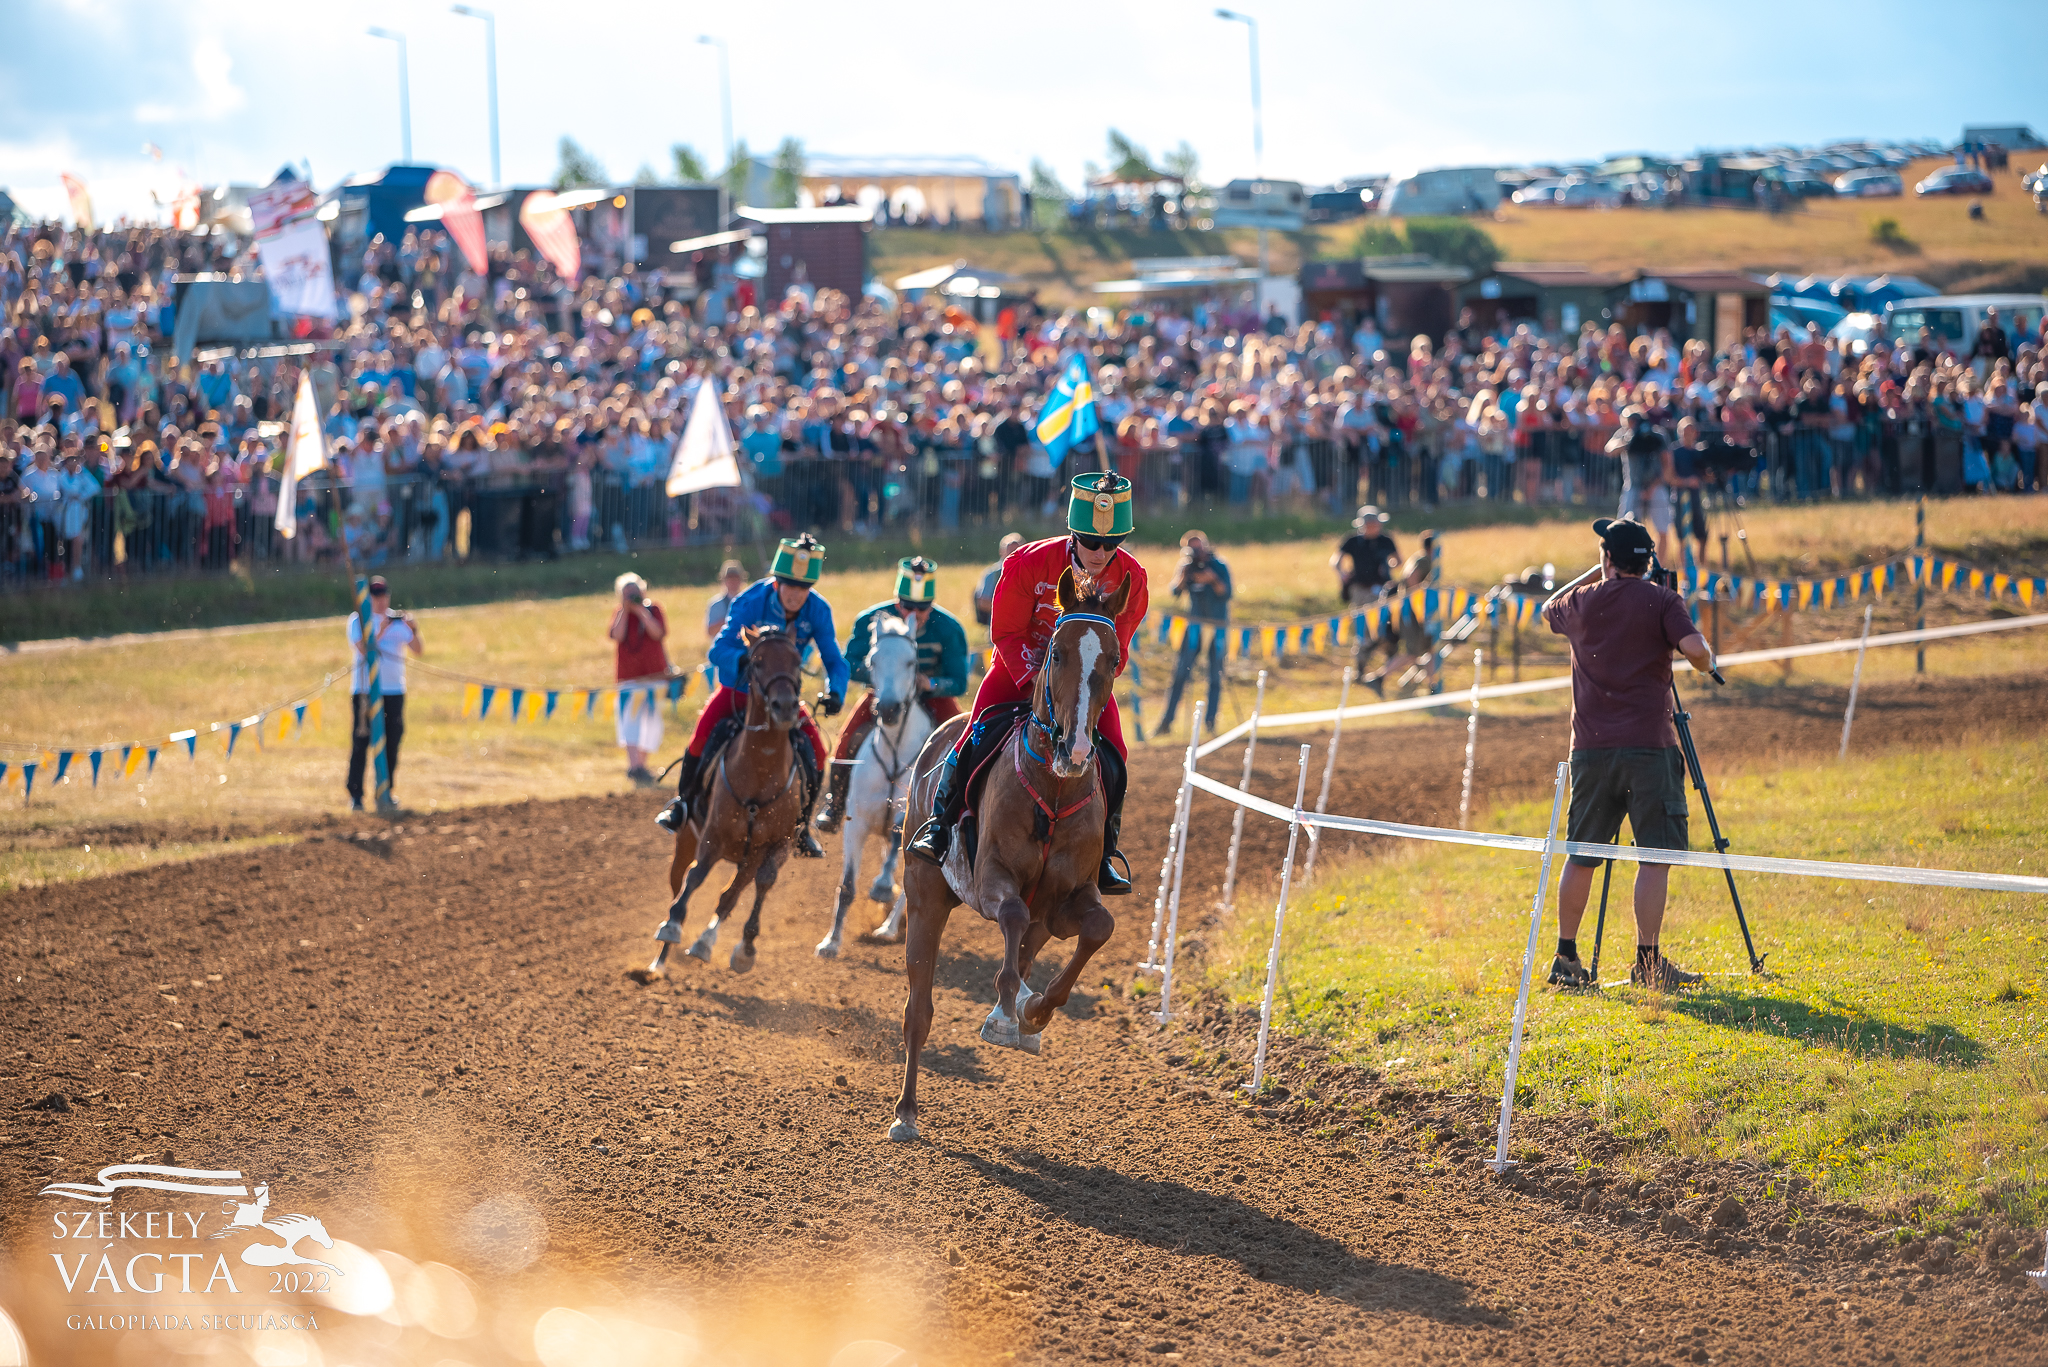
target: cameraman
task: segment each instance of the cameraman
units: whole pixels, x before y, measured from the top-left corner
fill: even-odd
[[[1187,594],[1190,622],[1186,629],[1159,728],[1159,735],[1167,735],[1201,649],[1205,628],[1208,636],[1208,702],[1204,713],[1209,732],[1215,732],[1221,695],[1232,584],[1227,564],[1215,555],[1204,531],[1190,529],[1181,538],[1182,554],[1168,588],[1173,595]]]
[[[1573,699],[1570,767],[1572,784],[1568,840],[1589,843],[1614,843],[1625,813],[1636,845],[1645,849],[1688,849],[1686,771],[1671,717],[1671,651],[1680,651],[1702,675],[1713,671],[1713,653],[1690,619],[1679,594],[1644,577],[1654,563],[1651,533],[1631,518],[1601,519],[1592,524],[1602,543],[1601,579],[1551,598],[1542,611],[1551,630],[1570,641]],[[1670,866],[1641,861],[1634,884],[1637,955],[1630,982],[1668,991],[1700,984],[1703,976],[1683,970],[1658,952]],[[1593,985],[1574,944],[1599,860],[1572,855],[1559,881],[1559,943],[1549,982],[1570,988]]]
[[[1622,411],[1622,424],[1605,445],[1605,453],[1622,459],[1623,487],[1616,516],[1623,518],[1647,519],[1660,538],[1668,534],[1671,522],[1670,494],[1666,483],[1668,442],[1655,426],[1648,412],[1639,405],[1630,405]]]
[[[379,689],[384,722],[387,784],[394,786],[402,742],[405,734],[406,654],[423,655],[423,641],[412,615],[392,609],[388,584],[383,575],[371,576],[367,588],[372,613],[367,627],[355,613],[344,619],[351,650],[352,734],[346,785],[353,811],[364,810],[365,779],[371,735],[366,673],[366,645],[374,643],[378,655]],[[388,814],[397,810],[395,794],[387,807],[379,808]]]

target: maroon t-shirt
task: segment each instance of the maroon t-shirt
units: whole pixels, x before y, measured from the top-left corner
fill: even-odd
[[[1698,633],[1679,594],[1639,577],[1621,576],[1585,585],[1546,603],[1543,614],[1552,631],[1568,638],[1572,659],[1572,749],[1659,748],[1675,746],[1678,740],[1670,717],[1671,654],[1684,638]]]

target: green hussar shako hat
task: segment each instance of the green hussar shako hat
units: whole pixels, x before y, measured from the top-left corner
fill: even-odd
[[[895,589],[896,598],[901,602],[918,603],[934,603],[936,596],[936,565],[923,555],[899,560]]]
[[[1122,536],[1131,533],[1134,527],[1131,480],[1116,474],[1105,472],[1091,472],[1073,478],[1068,524],[1071,531],[1100,536]]]
[[[781,539],[770,572],[776,578],[807,584],[815,584],[821,576],[825,558],[825,547],[809,534],[805,533],[794,539]]]

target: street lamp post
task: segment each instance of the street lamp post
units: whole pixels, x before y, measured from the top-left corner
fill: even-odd
[[[722,124],[726,165],[729,169],[732,164],[734,147],[729,66],[729,50],[724,38],[700,34],[696,40],[699,44],[715,46],[718,50],[720,62],[720,84],[722,108]]]
[[[497,67],[495,53],[495,18],[493,12],[464,4],[453,4],[450,9],[457,14],[482,20],[486,27],[487,95],[489,113],[490,151],[492,188],[497,190],[502,184],[501,176],[497,77]]]
[[[407,58],[407,42],[404,33],[373,26],[366,30],[370,36],[393,41],[397,46],[399,95],[402,145],[402,162],[409,165],[412,161],[412,151],[409,102],[409,84]]]
[[[1218,18],[1228,21],[1244,23],[1248,28],[1253,122],[1254,160],[1254,180],[1263,180],[1263,136],[1260,70],[1257,20],[1251,16],[1220,7],[1215,12]],[[1264,317],[1263,289],[1268,267],[1268,239],[1266,226],[1258,227],[1259,279],[1255,288],[1255,310],[1260,316],[1262,326]]]

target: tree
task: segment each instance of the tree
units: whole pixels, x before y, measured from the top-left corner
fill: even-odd
[[[1030,166],[1030,192],[1033,197],[1033,227],[1043,230],[1057,229],[1064,221],[1072,195],[1060,181],[1053,170],[1041,160],[1034,158]]]
[[[730,163],[721,174],[732,204],[737,206],[746,204],[754,171],[754,159],[743,139],[735,142]]]
[[[634,186],[647,187],[657,186],[660,182],[658,176],[651,164],[643,162],[636,171],[633,180]]]
[[[1466,267],[1477,275],[1489,272],[1504,254],[1499,246],[1482,228],[1462,218],[1440,217],[1421,217],[1407,220],[1407,238],[1411,251],[1426,254],[1442,264]]]
[[[675,144],[671,150],[676,180],[686,183],[707,182],[711,177],[706,163],[693,147],[687,144]]]
[[[774,202],[772,207],[791,208],[796,206],[805,170],[805,159],[801,143],[792,137],[786,137],[777,149],[771,181],[771,198]]]
[[[1111,173],[1120,179],[1137,182],[1157,179],[1157,174],[1151,165],[1148,153],[1140,146],[1112,127],[1108,131],[1107,140]]]
[[[598,160],[572,138],[565,136],[560,140],[558,151],[559,165],[553,181],[553,187],[558,190],[580,187],[598,187],[608,185],[611,178]]]
[[[1190,143],[1184,140],[1179,146],[1165,154],[1163,161],[1164,169],[1181,179],[1190,192],[1201,188],[1199,177],[1199,157]]]
[[[1408,254],[1409,246],[1398,229],[1380,222],[1369,222],[1362,228],[1357,241],[1357,255],[1361,257],[1391,256]]]

